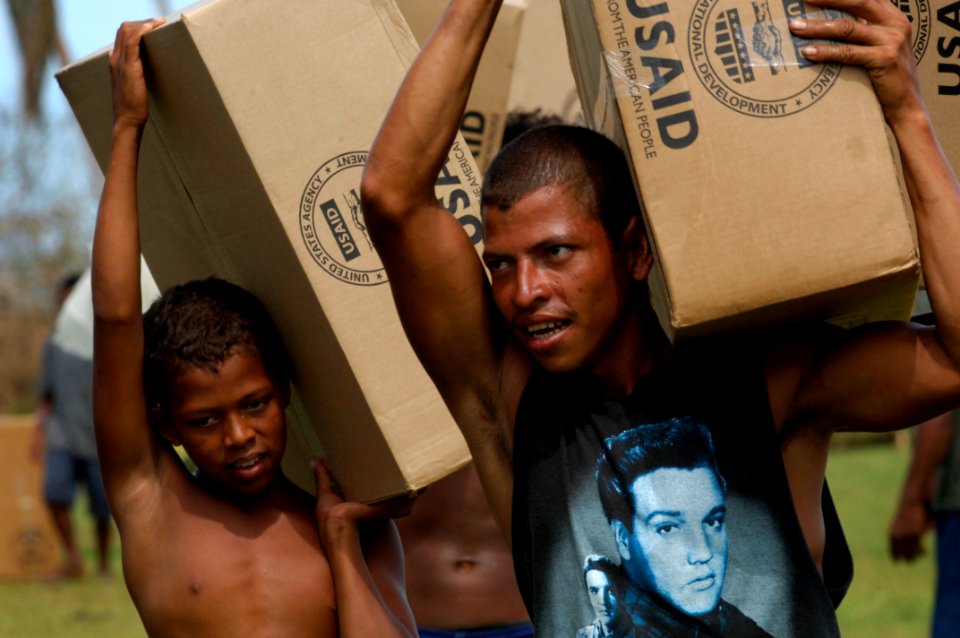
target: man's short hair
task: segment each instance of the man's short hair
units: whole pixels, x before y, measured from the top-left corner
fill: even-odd
[[[149,407],[166,407],[170,399],[169,392],[173,379],[187,369],[193,367],[216,371],[229,356],[239,351],[246,351],[259,356],[269,377],[278,388],[287,391],[290,375],[290,363],[281,338],[272,319],[259,299],[241,287],[217,278],[209,278],[172,287],[153,303],[144,316],[144,387]]]
[[[566,124],[563,118],[558,115],[546,112],[539,108],[531,110],[514,109],[507,114],[501,143],[504,147],[520,135],[530,130],[550,125]]]
[[[621,149],[604,136],[584,127],[564,125],[550,125],[527,131],[505,146],[490,164],[484,182],[481,200],[484,208],[495,206],[506,212],[523,197],[547,185],[568,187],[586,211],[600,220],[614,246],[619,246],[623,231],[631,218],[640,214],[640,208],[629,167]]]
[[[634,530],[635,504],[630,488],[640,476],[661,468],[694,469],[702,467],[713,472],[722,492],[726,494],[726,484],[717,466],[711,436],[707,428],[691,417],[679,417],[660,423],[640,425],[625,431],[618,435],[605,439],[602,452],[598,461],[596,474],[601,503],[608,522],[618,520],[630,531]]]

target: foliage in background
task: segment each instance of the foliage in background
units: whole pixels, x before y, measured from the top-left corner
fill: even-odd
[[[70,114],[57,119],[45,118],[33,119],[0,108],[0,354],[0,412],[20,412],[31,409],[42,341],[52,324],[57,284],[65,273],[84,270],[89,262],[89,247],[100,182],[99,173],[83,143],[67,137],[81,135]]]

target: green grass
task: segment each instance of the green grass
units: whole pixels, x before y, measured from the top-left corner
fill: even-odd
[[[908,565],[893,563],[887,552],[887,530],[899,493],[899,488],[908,460],[908,452],[885,443],[835,448],[832,454],[827,474],[856,563],[854,583],[837,613],[844,638],[918,638],[926,635],[932,598],[933,566],[929,553],[918,562]],[[91,576],[82,581],[58,584],[0,582],[0,635],[4,638],[143,638],[145,634],[124,586],[119,569],[119,551],[114,548],[114,576],[108,583]],[[95,572],[90,523],[81,509],[77,526],[89,573]]]
[[[120,571],[120,558],[116,530],[113,537],[112,566],[113,576],[107,580],[100,579],[96,574],[92,524],[87,515],[85,504],[79,502],[75,509],[75,530],[82,549],[87,575],[81,580],[57,583],[0,581],[0,636],[7,638],[144,638],[146,634],[124,584]]]
[[[909,450],[888,445],[867,445],[836,448],[832,450],[827,475],[855,562],[854,582],[837,614],[844,638],[918,638],[928,635],[934,579],[933,537],[925,539],[927,553],[913,564],[895,563],[889,558],[887,532],[899,495],[899,491],[909,458]]]

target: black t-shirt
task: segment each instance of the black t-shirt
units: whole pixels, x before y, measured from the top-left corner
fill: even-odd
[[[752,353],[729,343],[728,347],[674,349],[671,362],[657,365],[624,401],[608,401],[586,377],[535,372],[525,390],[518,413],[514,444],[513,550],[518,582],[539,636],[575,638],[579,629],[624,612],[631,614],[636,635],[660,635],[655,628],[669,626],[671,635],[804,637],[839,636],[834,610],[852,577],[852,563],[828,491],[823,497],[827,536],[823,579],[811,559],[793,506],[767,398],[762,366]],[[631,441],[634,434],[645,432],[658,441],[667,433],[705,438],[713,450],[715,465],[694,462],[692,467],[659,466],[626,470],[620,460],[637,453],[617,451],[614,437]],[[598,490],[604,464],[621,485],[630,515],[619,515],[627,524],[607,521]],[[591,574],[590,590],[585,581],[584,564],[598,560],[614,565],[615,575]],[[667,451],[638,455],[655,459]]]

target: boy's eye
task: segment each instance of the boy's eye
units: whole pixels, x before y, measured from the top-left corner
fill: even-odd
[[[188,423],[191,427],[200,428],[204,428],[212,426],[216,423],[216,419],[212,416],[204,416],[202,417],[196,417],[188,419]]]
[[[247,411],[259,411],[265,408],[269,402],[269,399],[256,399],[248,402],[244,407]]]

